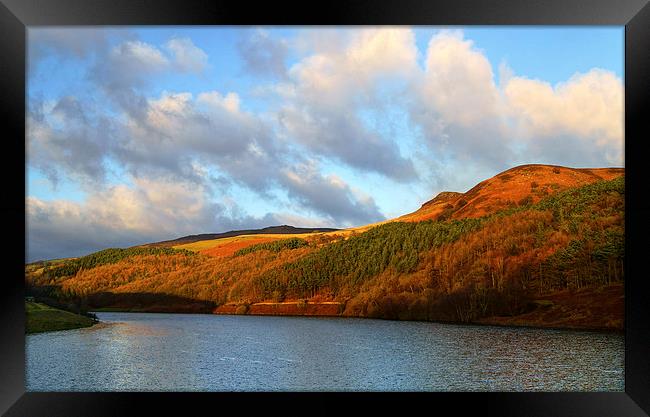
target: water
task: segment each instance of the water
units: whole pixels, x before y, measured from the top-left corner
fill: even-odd
[[[622,335],[586,332],[479,326],[464,326],[419,322],[405,322],[342,318],[271,317],[129,313],[97,313],[103,324],[92,328],[27,335],[27,391],[624,391],[624,341]]]

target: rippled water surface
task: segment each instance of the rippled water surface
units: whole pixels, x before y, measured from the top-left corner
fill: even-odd
[[[28,391],[338,391],[522,391],[531,390],[554,391],[624,391],[624,339],[622,335],[588,332],[454,325],[419,322],[403,322],[363,319],[197,315],[133,313],[97,313],[102,323],[93,328],[29,335],[26,342]]]

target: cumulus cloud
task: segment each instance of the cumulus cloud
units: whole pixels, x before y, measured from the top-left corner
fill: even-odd
[[[330,221],[287,213],[268,213],[260,217],[251,216],[233,201],[213,201],[206,190],[191,183],[147,178],[133,178],[133,185],[122,184],[91,192],[84,202],[62,200],[46,201],[29,195],[26,199],[27,231],[27,262],[61,257],[80,256],[109,247],[124,247],[180,237],[184,235],[266,227],[272,225],[289,224],[305,227],[327,227],[333,225]]]
[[[96,114],[88,103],[69,96],[54,102],[32,99],[27,116],[27,161],[31,167],[41,170],[53,183],[63,176],[94,188],[105,180],[107,163],[112,162],[133,176],[168,176],[203,184],[207,178],[198,167],[216,166],[242,184],[261,191],[268,187],[280,155],[272,138],[270,129],[256,117],[239,109],[237,94],[230,93],[223,96],[213,91],[203,93],[196,99],[189,93],[162,93],[159,97],[146,99],[136,115],[127,114],[117,118],[101,113]]]
[[[292,197],[305,207],[329,218],[338,225],[342,224],[350,226],[370,223],[384,219],[373,198],[353,189],[339,177],[335,175],[323,176],[313,163],[307,163],[284,171],[281,181],[288,190],[290,197]]]
[[[415,67],[417,52],[412,31],[400,28],[355,30],[344,44],[322,46],[320,50],[297,63],[289,70],[290,82],[279,90],[285,103],[278,113],[278,118],[286,135],[321,156],[336,159],[364,171],[373,171],[403,182],[415,179],[417,174],[411,161],[403,156],[394,141],[367,127],[359,114],[364,106],[376,107],[380,105],[378,92],[385,82],[391,82],[410,73]]]
[[[61,177],[67,177],[85,184],[97,184],[103,181],[106,174],[105,159],[112,142],[110,135],[115,123],[104,117],[94,118],[74,96],[65,96],[55,102],[45,102],[41,100],[32,100],[26,116],[28,140],[26,146],[27,162],[33,167],[41,170],[55,185]]]
[[[83,135],[71,136],[75,129],[63,124],[60,142],[41,139],[37,129],[45,124],[33,124],[34,131],[30,134],[30,146],[35,150],[32,165],[46,172],[49,168],[75,178],[84,175],[93,180],[92,184],[94,188],[103,176],[103,167],[108,160],[117,164],[134,178],[141,190],[161,188],[143,184],[150,178],[164,179],[171,188],[175,182],[194,184],[200,193],[210,193],[215,186],[221,188],[223,184],[215,182],[208,172],[212,167],[225,174],[227,179],[256,191],[266,198],[273,198],[268,192],[274,187],[284,188],[301,206],[331,220],[348,224],[358,224],[383,218],[373,200],[354,191],[338,177],[322,177],[313,164],[309,169],[294,170],[290,165],[304,159],[274,139],[270,128],[259,119],[241,109],[239,96],[233,93],[224,94],[214,91],[200,93],[195,99],[191,93],[163,93],[157,98],[148,99],[142,120],[127,118],[118,135],[106,137],[96,135],[80,108],[79,103],[70,99],[57,104],[48,116],[51,120],[56,115],[64,121],[73,115],[83,129]],[[132,194],[126,193],[126,189],[118,188],[111,192],[122,191],[121,201],[133,201]],[[115,196],[107,194],[95,194],[97,200],[105,199],[110,202]],[[258,223],[253,219],[245,217],[232,224],[247,223]],[[42,128],[53,136],[55,122],[51,121],[50,129]],[[79,143],[69,152],[72,141],[78,138]],[[300,176],[307,182],[295,181],[296,175]],[[237,213],[232,211],[230,218],[237,219]],[[147,204],[135,204],[146,209]],[[171,204],[163,201],[162,206]],[[175,228],[179,222],[172,222]]]
[[[482,164],[493,168],[504,166],[511,156],[509,145],[510,141],[503,122],[503,105],[490,63],[483,53],[475,47],[472,41],[464,39],[462,32],[444,30],[432,37],[428,45],[423,73],[411,86],[414,98],[410,111],[413,121],[421,127],[425,140],[434,152],[433,158],[452,158],[467,163]]]
[[[164,45],[173,55],[173,64],[182,72],[186,72],[200,74],[207,68],[208,62],[208,55],[201,49],[194,45],[191,39],[187,38],[172,38]]]
[[[170,65],[170,61],[159,49],[154,46],[144,42],[135,40],[136,41],[126,41],[112,48],[108,54],[106,62],[100,62],[98,67],[106,69],[99,73],[107,78],[103,78],[105,88],[122,88],[141,83],[149,76],[162,72],[168,69]]]
[[[108,49],[97,58],[88,73],[90,79],[110,101],[132,118],[139,119],[145,116],[143,112],[147,104],[146,89],[156,76],[175,72],[180,73],[201,73],[207,68],[207,54],[202,50],[194,45],[189,38],[172,38],[161,48],[151,44],[135,39],[126,40]]]
[[[191,161],[197,161],[204,165],[217,166],[235,181],[261,192],[268,188],[282,156],[273,140],[271,128],[255,116],[240,109],[238,94],[232,93],[223,95],[215,91],[199,93],[196,99],[189,93],[163,93],[159,98],[147,100],[145,116],[141,119],[130,118],[128,125],[129,133],[119,151],[119,159],[133,172],[181,176],[188,180],[201,180],[196,174]]]
[[[237,44],[238,50],[243,60],[244,69],[254,75],[282,79],[286,78],[286,61],[289,47],[285,40],[272,37],[266,30],[258,29],[251,33],[247,33]]]
[[[132,186],[122,184],[99,190],[89,194],[87,200],[81,203],[63,200],[46,201],[33,197],[27,197],[28,258],[32,260],[49,259],[59,256],[78,256],[108,247],[125,247],[155,241],[171,239],[184,235],[228,230],[243,225],[257,227],[274,219],[272,214],[260,219],[241,214],[236,207],[209,200],[207,191],[190,183],[147,178],[136,178]]]
[[[205,193],[194,185],[178,182],[140,178],[134,180],[134,187],[122,184],[99,190],[90,194],[85,202],[81,203],[62,200],[46,202],[33,197],[28,197],[27,202],[28,221],[31,229],[37,229],[46,223],[61,226],[70,226],[71,232],[82,236],[95,236],[100,240],[108,239],[112,240],[127,237],[133,242],[138,236],[161,237],[192,231],[205,227],[209,229],[214,225],[214,216],[221,211],[217,206],[206,199]]]
[[[496,84],[492,66],[485,54],[459,31],[442,31],[430,39],[422,76],[411,85],[415,98],[410,109],[412,121],[422,128],[422,133],[433,152],[432,158],[455,163],[470,164],[497,172],[519,163],[539,162],[583,166],[622,165],[623,137],[623,92],[621,80],[609,71],[594,69],[586,74],[577,74],[565,82],[552,86],[548,83],[515,75],[505,64],[500,65],[501,81]]]
[[[511,111],[518,123],[519,131],[529,139],[529,149],[537,153],[555,149],[559,138],[576,148],[578,152],[592,150],[601,154],[608,163],[619,165],[623,163],[624,102],[622,82],[613,72],[598,69],[594,69],[584,74],[576,74],[567,81],[553,86],[546,82],[519,77],[512,77],[504,87],[504,93]]]
[[[500,111],[499,94],[494,81],[494,75],[490,63],[483,53],[475,48],[472,41],[463,38],[462,32],[443,31],[431,38],[427,51],[422,93],[425,101],[437,111],[439,115],[446,123],[472,127],[491,119],[498,118]]]
[[[347,113],[342,109],[322,109],[316,114],[304,107],[292,106],[286,106],[279,115],[279,120],[282,127],[290,137],[295,138],[311,151],[324,157],[336,159],[362,171],[377,172],[397,181],[403,182],[415,179],[417,174],[412,162],[401,155],[399,148],[395,142],[383,138],[378,134],[365,127],[359,116],[352,113]]]

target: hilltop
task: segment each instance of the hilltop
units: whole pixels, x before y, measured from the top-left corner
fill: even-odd
[[[602,180],[610,180],[624,174],[624,168],[588,168],[580,169],[549,165],[529,164],[512,168],[481,182],[465,193],[453,192],[442,192],[432,199],[423,204],[417,211],[397,218],[396,221],[421,221],[430,219],[435,220],[471,218],[476,218],[505,209],[531,203],[536,203],[545,197],[559,191],[588,184]]]
[[[329,232],[339,230],[332,228],[303,228],[286,225],[272,226],[259,229],[236,230],[220,233],[190,235],[170,240],[145,244],[139,246],[146,247],[170,247],[207,240],[213,240],[244,235],[269,234],[301,234],[321,232]]]
[[[443,192],[423,204],[417,212],[361,228],[338,230],[284,228],[285,234],[275,229],[227,236],[207,234],[177,239],[161,247],[109,250],[72,260],[27,271],[28,291],[52,298],[78,301],[91,308],[115,308],[138,311],[182,311],[251,314],[335,315],[410,320],[422,320],[623,330],[624,238],[624,168],[577,169],[544,165],[525,165],[508,170],[482,182],[466,192]]]

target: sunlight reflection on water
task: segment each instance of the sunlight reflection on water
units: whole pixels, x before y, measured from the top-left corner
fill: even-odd
[[[402,322],[360,319],[159,314],[136,313],[97,313],[103,324],[92,328],[39,334],[27,336],[27,391],[368,391],[624,391],[624,338],[621,334],[480,326],[464,326],[419,322]]]

